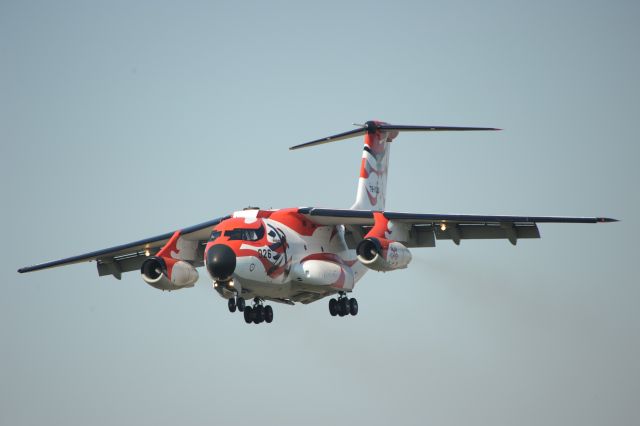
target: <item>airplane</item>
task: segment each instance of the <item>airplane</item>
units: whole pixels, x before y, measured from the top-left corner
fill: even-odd
[[[607,217],[497,216],[395,212],[385,210],[386,188],[391,143],[402,132],[465,131],[493,131],[497,128],[395,125],[379,121],[368,121],[352,130],[291,147],[296,150],[364,135],[364,141],[355,202],[349,209],[302,207],[275,209],[246,208],[228,215],[160,235],[80,255],[21,268],[17,272],[22,273],[95,260],[99,276],[111,275],[120,280],[124,272],[139,270],[143,281],[159,290],[170,291],[193,287],[200,277],[196,268],[204,266],[211,278],[213,287],[227,302],[229,312],[241,311],[247,324],[272,323],[274,315],[269,301],[292,305],[297,303],[308,304],[330,296],[328,307],[331,316],[356,316],[359,310],[357,299],[351,296],[356,284],[369,270],[385,272],[407,268],[412,259],[411,248],[436,247],[436,241],[450,240],[457,245],[468,239],[505,239],[515,246],[519,239],[540,238],[538,223],[600,223],[618,221]]]

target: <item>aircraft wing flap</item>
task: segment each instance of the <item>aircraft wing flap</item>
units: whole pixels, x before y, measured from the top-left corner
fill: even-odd
[[[305,215],[314,223],[318,225],[373,225],[374,221],[372,211],[366,210],[334,209],[306,207],[298,209],[298,212]]]
[[[20,268],[18,272],[23,273],[89,261],[96,261],[99,275],[113,275],[119,279],[122,272],[138,269],[147,256],[155,254],[167,243],[175,232],[171,232],[125,244],[90,252],[79,255]],[[209,238],[212,226],[213,227],[230,216],[226,216],[181,229],[181,235],[187,239],[199,241],[198,251],[203,253],[204,245]],[[201,266],[202,262],[195,261],[195,266]]]
[[[514,245],[517,240],[525,238],[540,238],[540,234],[536,224],[514,224],[511,226],[507,226],[500,224],[455,224],[444,229],[437,227],[434,228],[434,235],[437,240],[451,240],[458,245],[461,240],[470,239],[509,239]]]
[[[434,247],[437,240],[451,240],[456,244],[465,239],[507,239],[515,245],[518,239],[529,238],[540,238],[537,223],[592,223],[613,222],[617,219],[602,217],[570,217],[536,216],[486,215],[429,214],[384,211],[383,216],[393,223],[405,225],[407,238],[397,239],[408,247]],[[306,215],[311,221],[319,225],[346,225],[346,239],[348,247],[354,249],[374,224],[373,211],[358,210],[313,208],[300,208],[299,213]]]
[[[125,257],[140,252],[144,253],[145,250],[158,249],[164,245],[169,240],[173,233],[168,233],[154,237],[104,249],[90,252],[79,255],[34,265],[21,268],[17,272],[24,273],[61,266],[95,260],[100,261],[107,259],[113,259],[121,256]]]
[[[421,224],[434,224],[449,223],[466,224],[481,223],[485,224],[516,223],[592,223],[613,222],[617,219],[602,217],[572,217],[550,216],[524,216],[502,215],[472,215],[450,214],[431,214],[383,211],[384,217],[398,223]],[[298,212],[307,216],[313,222],[319,225],[336,225],[340,224],[351,225],[373,225],[373,211],[365,210],[335,209],[317,208],[300,208]]]
[[[575,217],[553,216],[523,216],[501,215],[472,215],[450,214],[429,214],[394,212],[386,212],[382,212],[386,218],[393,221],[403,223],[466,223],[470,224],[475,223],[491,223],[495,224],[506,223],[589,223],[614,222],[618,220],[604,217]]]
[[[501,225],[497,224],[453,224],[448,228],[443,230],[439,227],[435,227],[432,225],[419,224],[411,226],[408,239],[398,240],[409,248],[428,247],[436,247],[436,240],[450,240],[457,244],[462,240],[479,239],[511,239],[516,242],[519,239],[540,238],[539,230],[535,224],[514,224],[512,230]],[[346,227],[345,240],[349,249],[355,249],[359,243],[372,227],[370,226],[358,226],[350,225]]]

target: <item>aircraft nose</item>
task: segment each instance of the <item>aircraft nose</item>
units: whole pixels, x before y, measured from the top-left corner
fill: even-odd
[[[236,258],[235,254],[231,248],[224,244],[215,244],[208,249],[206,257],[207,259],[207,269],[212,278],[217,281],[226,281],[230,279],[236,267]]]

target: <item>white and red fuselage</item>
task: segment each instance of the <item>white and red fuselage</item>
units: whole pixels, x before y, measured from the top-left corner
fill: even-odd
[[[215,283],[216,290],[226,298],[241,293],[245,298],[254,297],[290,300],[293,296],[304,294],[315,295],[308,299],[312,301],[337,292],[350,292],[367,270],[377,268],[361,256],[364,264],[359,261],[356,250],[347,248],[344,225],[319,225],[312,222],[295,208],[274,210],[263,210],[253,209],[236,212],[228,219],[217,225],[205,250],[205,264]],[[350,208],[384,211],[390,142],[398,135],[397,131],[383,132],[372,132],[364,134],[364,143],[355,204]],[[384,239],[388,221],[381,217],[380,224],[372,231],[381,243],[376,262],[385,262],[388,250],[390,259],[397,259],[397,245],[404,255],[401,262],[385,270],[403,268],[410,262],[411,256],[407,249],[398,244],[388,247],[391,242]],[[210,259],[215,258],[210,251],[215,245],[226,245],[233,251],[236,261],[232,276],[218,276]],[[239,229],[247,229],[245,239]],[[229,259],[231,254],[228,250],[226,255]]]
[[[317,298],[341,291],[351,291],[358,280],[364,275],[368,268],[358,261],[356,251],[347,247],[343,225],[320,226],[311,222],[295,208],[290,209],[270,210],[251,209],[235,212],[232,216],[214,227],[211,239],[205,247],[205,265],[214,282],[217,291],[226,299],[240,293],[246,298],[256,297],[287,301],[297,294],[317,294]],[[214,252],[222,253],[230,258],[222,260],[215,258]],[[228,247],[230,251],[220,250],[221,246]]]

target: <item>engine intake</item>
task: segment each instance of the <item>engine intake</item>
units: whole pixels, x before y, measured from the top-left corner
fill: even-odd
[[[189,287],[193,287],[199,276],[197,271],[190,263],[170,258],[153,256],[146,259],[141,266],[141,272],[143,280],[148,284],[157,289],[170,291]]]
[[[380,238],[370,237],[362,240],[358,245],[356,249],[358,260],[367,267],[373,270],[380,271],[388,271],[406,268],[413,258],[409,249],[399,242]]]
[[[361,241],[358,245],[356,250],[358,257],[367,261],[372,261],[382,252],[382,248],[380,243],[377,238],[369,238]]]

